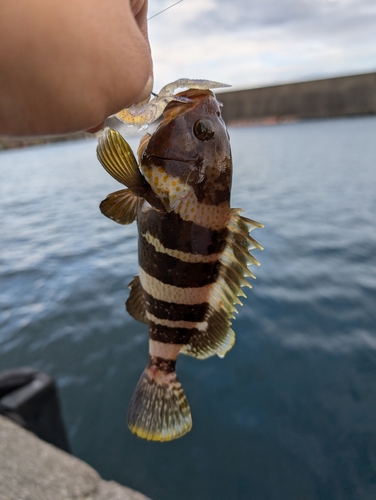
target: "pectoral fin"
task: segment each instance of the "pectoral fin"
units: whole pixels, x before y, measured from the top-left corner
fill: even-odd
[[[145,192],[149,187],[145,179],[140,171],[136,160],[131,148],[119,132],[106,127],[102,135],[99,139],[97,150],[97,156],[100,162],[107,172],[119,182],[126,186],[139,196],[143,196]]]
[[[109,194],[106,199],[101,202],[100,207],[102,214],[120,224],[124,225],[131,224],[136,218],[139,199],[133,192],[128,189],[126,189]]]

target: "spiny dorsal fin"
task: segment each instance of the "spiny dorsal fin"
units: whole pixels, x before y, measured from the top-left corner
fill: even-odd
[[[165,376],[160,372],[158,374],[158,379],[154,378],[147,368],[141,376],[129,405],[127,416],[127,422],[131,432],[144,439],[156,441],[170,441],[180,437],[187,433],[192,428],[191,412],[183,389],[174,371]]]
[[[136,218],[139,198],[134,193],[128,189],[126,189],[109,194],[106,199],[101,202],[100,207],[102,214],[120,224],[124,225],[131,224]]]
[[[201,330],[192,336],[188,345],[184,346],[181,352],[202,359],[206,358],[215,354],[222,357],[231,349],[235,341],[235,335],[231,328],[231,320],[236,312],[236,304],[242,304],[237,296],[246,296],[240,287],[250,286],[245,277],[255,277],[248,269],[247,265],[254,264],[259,265],[258,261],[249,253],[249,247],[263,248],[248,234],[252,228],[264,226],[239,215],[240,210],[234,208],[231,213],[226,240],[226,244],[219,259],[218,278],[214,284],[210,295],[208,311],[205,318],[207,325],[205,332]]]
[[[137,195],[142,196],[143,192],[149,186],[140,171],[136,160],[132,150],[120,133],[106,126],[98,142],[97,151],[97,156],[100,162],[107,172],[119,182],[131,189]]]
[[[232,228],[237,227],[242,232],[250,232],[254,229],[259,228],[264,228],[264,225],[253,220],[240,215],[239,214],[245,210],[237,208],[231,208],[231,217],[232,221],[235,225],[235,226],[229,223]]]
[[[148,323],[146,316],[145,301],[143,291],[139,276],[136,276],[131,282],[128,286],[131,289],[129,297],[127,300],[125,305],[128,312],[133,318],[141,322]]]

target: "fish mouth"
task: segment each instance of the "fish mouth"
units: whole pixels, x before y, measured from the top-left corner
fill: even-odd
[[[139,161],[139,163],[141,163],[141,159],[144,152],[148,144],[152,134],[146,133],[141,139],[138,147],[137,154]]]
[[[145,155],[148,160],[156,159],[166,161],[173,161],[177,162],[188,163],[197,160],[198,158],[197,154],[191,157],[187,158],[182,158],[168,157],[158,154],[150,153]],[[140,163],[149,143],[151,136],[150,134],[146,134],[146,135],[142,137],[137,152]]]
[[[154,154],[151,154],[147,155],[149,159],[156,158],[162,160],[169,161],[173,161],[187,163],[194,161],[196,158],[196,156],[192,157],[193,158],[186,159],[170,157],[166,157],[161,155]]]

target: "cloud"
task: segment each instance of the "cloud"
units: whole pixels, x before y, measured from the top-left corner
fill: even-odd
[[[155,65],[156,91],[168,82],[183,77],[212,79],[233,84],[235,88],[241,88],[372,71],[376,71],[376,2],[368,0],[233,0],[186,0],[150,21],[149,27]],[[160,1],[153,2],[153,14],[174,2]]]
[[[316,6],[315,2],[304,0],[299,1],[291,0],[284,0],[280,1],[276,0],[239,0],[231,2],[224,0],[216,0],[215,4],[205,18],[197,19],[195,26],[199,29],[203,27],[214,29],[230,29],[242,27],[255,28],[290,24],[295,21],[300,21],[311,17],[315,14]]]
[[[376,12],[376,5],[374,0],[249,0],[234,0],[230,2],[226,0],[216,0],[207,5],[207,16],[197,16],[192,20],[186,21],[190,29],[195,29],[199,31],[203,29],[215,30],[252,29],[262,29],[279,26],[283,26],[288,29],[295,28],[302,29],[308,26],[314,30],[325,30],[334,26],[337,32],[350,27],[357,30],[357,26],[363,30],[365,23],[375,26]],[[205,0],[201,3],[206,4]]]

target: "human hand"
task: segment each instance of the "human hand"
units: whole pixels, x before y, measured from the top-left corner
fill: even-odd
[[[148,97],[152,89],[152,62],[147,33],[147,0],[26,0],[1,0],[0,7],[0,135],[34,135],[57,134],[91,129],[102,123],[108,116]]]

